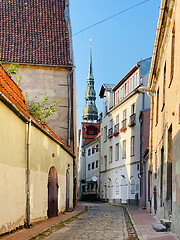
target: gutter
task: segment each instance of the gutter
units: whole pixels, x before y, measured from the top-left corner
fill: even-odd
[[[27,183],[26,202],[26,216],[27,226],[29,227],[31,226],[30,221],[30,143],[31,127],[31,119],[29,119],[28,124],[27,142],[27,171],[26,169],[27,177],[26,175],[27,179]]]

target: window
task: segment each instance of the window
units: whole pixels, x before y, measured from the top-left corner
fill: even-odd
[[[88,149],[88,157],[91,153],[91,149]]]
[[[125,83],[124,88],[124,98],[126,96],[127,88],[127,83]]]
[[[139,171],[139,164],[137,164],[137,171]]]
[[[156,126],[158,124],[158,120],[159,108],[159,89],[158,87],[157,93],[156,106]]]
[[[131,152],[130,150],[131,156],[133,156],[135,155],[135,136],[132,136],[131,139]]]
[[[174,21],[172,32],[172,36],[171,51],[171,62],[170,77],[170,81],[169,86],[170,88],[174,75],[174,66],[175,52],[175,23]]]
[[[134,87],[134,77],[135,76],[131,77],[130,82],[130,92],[133,91]]]
[[[99,146],[97,144],[96,146],[96,152],[100,151],[99,150]]]
[[[115,161],[118,161],[119,159],[119,144],[118,142],[115,146]]]
[[[98,168],[98,159],[96,162],[96,168]]]
[[[126,140],[124,140],[122,146],[123,144],[122,154],[122,158],[126,158]]]
[[[88,164],[88,170],[90,170],[90,164]]]
[[[106,116],[108,111],[108,109],[107,100],[105,103],[105,112],[104,116]]]
[[[165,104],[165,94],[166,80],[166,63],[165,61],[164,70],[163,83],[163,97],[162,110],[163,111]]]
[[[108,126],[104,127],[104,141],[107,141],[107,127]]]
[[[123,96],[123,86],[120,91],[120,97],[122,100]]]
[[[126,87],[126,95],[128,95],[129,91],[129,82],[127,80]]]
[[[113,158],[112,145],[109,149],[109,163],[112,163],[113,159]]]
[[[155,178],[157,178],[157,150],[155,153],[155,158],[154,165],[155,169],[154,174],[155,172]]]
[[[94,161],[92,164],[92,169],[94,169]]]
[[[136,84],[135,82],[136,86],[136,88],[139,84],[139,72],[136,72]]]
[[[95,152],[95,146],[93,146],[92,149],[92,154],[96,153]]]
[[[131,105],[131,115],[135,113],[135,103]]]
[[[123,116],[122,127],[125,128],[127,127],[127,119],[126,118],[127,114],[127,110],[125,109],[123,112]]]
[[[119,115],[117,115],[116,118],[116,124],[119,124]]]
[[[108,155],[104,156],[104,169],[107,170],[107,156]]]

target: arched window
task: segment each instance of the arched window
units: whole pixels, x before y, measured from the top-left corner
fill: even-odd
[[[118,180],[116,180],[115,185],[115,194],[118,195],[119,195],[119,184]]]

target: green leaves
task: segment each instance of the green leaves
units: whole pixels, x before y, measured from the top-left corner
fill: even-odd
[[[21,71],[17,68],[19,68],[19,64],[17,63],[11,63],[9,67],[7,68],[5,68],[5,70],[9,75],[10,76],[12,77],[12,75],[16,75],[16,77],[15,81],[17,85],[19,85],[21,81],[20,72]]]
[[[27,111],[28,109],[29,114],[33,117],[39,122],[43,124],[47,124],[46,121],[46,119],[50,116],[56,111],[55,107],[60,103],[60,100],[54,101],[51,105],[48,100],[49,100],[48,95],[44,96],[42,101],[38,102],[37,100],[37,96],[33,97],[35,98],[30,100],[28,97],[28,93],[26,93]]]

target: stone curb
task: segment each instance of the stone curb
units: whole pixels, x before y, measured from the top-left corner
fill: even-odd
[[[124,206],[125,207],[127,211],[131,221],[136,232],[137,236],[139,240],[144,240],[143,236],[141,235],[139,230],[136,225],[136,224],[131,215],[129,211],[128,207]]]
[[[30,237],[25,240],[30,240],[36,237],[38,237],[38,235],[39,235],[46,232],[47,231],[54,227],[55,227],[60,224],[66,223],[66,221],[70,220],[77,217],[82,214],[86,212],[87,211],[89,211],[85,208],[87,208],[86,204],[82,210],[81,210],[76,214],[72,216],[71,216],[64,220],[52,225],[51,226],[36,234],[31,236],[32,237]]]

